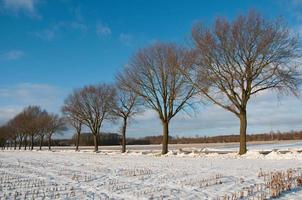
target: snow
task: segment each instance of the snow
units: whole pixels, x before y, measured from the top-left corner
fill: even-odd
[[[123,154],[112,150],[95,153],[90,150],[75,152],[70,149],[51,151],[20,151],[8,150],[0,151],[0,198],[15,199],[14,194],[19,199],[24,199],[25,192],[27,199],[37,199],[81,199],[213,199],[222,198],[224,195],[242,191],[244,187],[249,187],[255,184],[263,184],[264,180],[258,177],[260,171],[271,172],[278,170],[286,171],[291,168],[301,174],[302,155],[296,145],[284,148],[289,151],[285,153],[278,149],[265,155],[261,153],[264,148],[253,148],[245,155],[241,156],[232,152],[226,153],[225,149],[205,148],[190,150],[172,150],[166,156],[161,156],[158,152],[150,151],[133,150]],[[280,199],[302,199],[302,187],[296,187],[289,191],[281,194]]]

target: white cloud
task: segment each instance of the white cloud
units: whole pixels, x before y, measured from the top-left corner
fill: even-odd
[[[253,97],[249,103],[248,110],[248,134],[276,131],[302,130],[302,100],[292,96],[285,96],[278,99],[275,93],[269,92],[264,92],[254,97]],[[239,130],[239,119],[233,114],[215,105],[210,104],[199,108],[200,111],[193,116],[189,116],[184,113],[180,113],[173,118],[170,125],[170,132],[172,136],[186,136],[205,135],[209,136],[213,135],[230,134],[238,134]],[[128,130],[130,137],[136,136],[137,137],[149,135],[159,135],[162,131],[161,123],[157,116],[153,111],[148,110],[140,116],[135,117]]]
[[[153,110],[149,109],[145,110],[144,112],[140,113],[136,116],[136,120],[143,121],[151,120],[155,118],[157,118],[158,114]]]
[[[63,35],[64,32],[77,31],[78,31],[81,33],[85,33],[88,29],[88,27],[82,22],[75,21],[69,22],[62,21],[51,25],[44,29],[39,31],[33,32],[32,34],[37,37],[43,40],[47,41],[51,41],[57,38],[59,35]]]
[[[10,9],[16,11],[21,10],[25,10],[29,12],[34,12],[34,0],[3,0],[4,6],[8,9]]]
[[[74,16],[74,21],[69,23],[67,23],[67,29],[69,25],[71,29],[79,30],[81,32],[86,32],[88,29],[87,25],[85,24],[85,20],[82,13],[81,7],[77,7],[72,9],[71,10],[73,18]]]
[[[297,27],[297,31],[300,36],[302,35],[302,26],[301,25]]]
[[[47,41],[50,41],[54,39],[59,30],[62,25],[61,23],[57,23],[57,24],[52,25],[40,31],[34,32],[33,34],[39,38]]]
[[[28,14],[33,17],[38,17],[38,15],[36,11],[36,6],[38,2],[38,0],[2,0],[2,4],[4,9],[9,12],[11,12],[14,14],[18,15],[19,13],[23,13]]]
[[[96,27],[96,31],[97,35],[101,38],[108,36],[112,35],[111,34],[111,29],[107,26],[101,23],[97,23]]]
[[[61,106],[63,102],[62,97],[62,91],[58,88],[50,85],[44,84],[24,83],[8,86],[0,86],[0,123],[8,120],[25,107],[29,105],[38,105],[45,109],[46,109],[52,112],[59,112]]]
[[[0,55],[0,59],[3,60],[9,60],[7,61],[13,60],[17,60],[21,58],[25,55],[23,51],[19,50],[12,50],[5,52],[1,54]]]
[[[290,2],[294,5],[302,5],[302,0],[291,0]]]
[[[1,107],[0,112],[0,126],[4,124],[10,119],[11,119],[16,115],[22,110],[22,107],[18,107],[4,106],[6,107]]]
[[[54,87],[46,84],[40,84],[26,83],[22,83],[17,85],[5,87],[5,86],[0,87],[0,98],[10,98],[11,100],[15,100],[19,102],[30,103],[35,103],[40,102],[47,103],[51,103],[53,99],[52,100],[53,96],[52,95],[56,94],[57,90],[58,89]],[[46,96],[49,95],[49,97]]]
[[[132,45],[133,41],[133,36],[131,34],[121,33],[119,36],[119,41],[125,45],[130,46]]]
[[[72,22],[69,24],[70,28],[74,29],[75,30],[79,30],[79,31],[84,33],[85,32],[89,29],[88,28],[84,23],[76,21]]]
[[[249,102],[248,111],[248,134],[267,132],[281,130],[279,131],[302,130],[302,100],[292,96],[288,96],[282,97],[279,101],[276,95],[270,92],[263,92],[255,97]],[[23,83],[17,85],[0,87],[0,124],[8,120],[25,107],[29,105],[38,105],[52,112],[59,112],[62,105],[64,97],[67,93],[65,93],[60,89],[50,85],[44,84]],[[189,116],[184,113],[180,113],[173,118],[170,125],[170,134],[173,136],[184,136],[207,135],[207,136],[225,134],[238,134],[239,130],[239,119],[231,113],[214,105],[210,104],[197,109],[199,110],[195,115]],[[157,114],[151,110],[147,110],[130,121],[127,133],[129,137],[140,137],[148,135],[160,135],[162,131],[162,126]],[[110,131],[119,131],[120,124],[109,124],[106,122],[103,130]]]
[[[79,5],[78,7],[72,8],[71,7],[71,12],[74,17],[76,21],[83,22],[84,20],[84,18],[82,13],[82,9]]]

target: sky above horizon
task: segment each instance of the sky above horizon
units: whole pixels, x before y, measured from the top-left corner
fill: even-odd
[[[0,124],[4,123],[28,105],[37,104],[51,112],[59,113],[64,100],[69,93],[75,88],[79,88],[85,85],[106,82],[113,83],[115,73],[126,64],[130,56],[139,49],[159,41],[166,42],[175,42],[185,45],[190,43],[190,29],[197,20],[210,25],[218,15],[231,20],[240,14],[245,14],[252,9],[262,14],[265,18],[272,19],[282,16],[294,33],[302,33],[302,0],[273,0],[269,1],[261,0],[204,1],[198,0],[185,1],[175,0],[154,0],[150,1],[136,0],[123,1],[115,0],[0,0],[0,70],[1,74],[0,85]],[[249,122],[248,133],[258,133],[274,131],[302,130],[302,100],[289,96],[279,98],[273,93],[265,92],[252,99],[248,109],[248,118]],[[172,136],[187,136],[204,135],[235,134],[239,132],[239,122],[233,115],[211,104],[207,103],[198,107],[197,111],[189,115],[182,113],[172,120],[170,132]],[[161,125],[154,112],[148,110],[131,120],[128,132],[129,137],[139,137],[149,135],[159,135],[161,131]],[[107,123],[103,125],[105,131],[119,131],[119,123],[112,124]]]

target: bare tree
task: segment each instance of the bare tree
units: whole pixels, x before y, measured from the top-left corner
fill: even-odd
[[[81,119],[80,110],[79,110],[81,106],[78,98],[79,96],[78,91],[75,91],[67,97],[62,108],[62,112],[67,120],[66,120],[76,131],[76,151],[79,151],[79,146],[80,136],[82,128],[82,125],[83,123]]]
[[[180,111],[184,109],[189,103],[189,101],[195,93],[195,89],[186,83],[184,76],[180,73],[179,68],[189,68],[193,63],[189,52],[173,44],[161,44],[159,43],[147,48],[140,50],[130,61],[129,65],[125,67],[124,72],[117,74],[117,79],[121,84],[125,90],[131,91],[143,98],[146,106],[157,112],[162,123],[163,129],[162,154],[166,154],[168,151],[169,125],[170,120]]]
[[[25,111],[26,119],[27,119],[26,123],[27,133],[30,137],[31,141],[31,145],[30,149],[33,150],[35,139],[41,131],[42,127],[41,126],[41,117],[43,113],[43,110],[38,106],[30,106],[26,108],[25,107],[24,113]]]
[[[10,140],[10,128],[6,125],[4,125],[0,127],[0,144],[3,150],[7,145],[7,148]]]
[[[12,145],[14,142],[14,149],[18,148],[17,147],[17,142],[19,142],[19,149],[21,149],[22,143],[24,139],[24,148],[26,151],[27,145],[27,139],[29,136],[30,142],[30,148],[32,151],[37,138],[40,140],[40,151],[43,143],[44,136],[46,135],[48,139],[49,143],[49,147],[50,149],[51,138],[53,134],[57,132],[60,133],[66,130],[65,124],[64,120],[57,115],[53,114],[48,114],[46,110],[42,110],[40,106],[27,106],[23,111],[18,114],[11,120],[7,124],[3,130],[6,130],[6,135],[9,136],[7,139]]]
[[[39,130],[37,134],[39,139],[39,150],[42,150],[42,147],[44,142],[44,138],[47,133],[49,125],[50,122],[51,124],[51,116],[47,113],[48,112],[44,110],[40,115],[38,121]]]
[[[13,125],[12,120],[11,120],[7,122],[5,126],[7,131],[9,135],[9,137],[12,143],[13,143],[14,149],[15,150],[17,149],[17,145],[18,135],[17,129],[14,128],[14,123]]]
[[[54,114],[48,114],[46,117],[47,120],[46,121],[45,134],[48,140],[48,149],[51,150],[51,145],[52,137],[55,133],[59,133],[61,134],[68,129],[66,127],[65,120],[62,118],[58,116],[60,115]]]
[[[81,121],[76,118],[67,118],[67,119],[72,126],[73,126],[76,131],[76,151],[79,151],[80,137],[80,136],[82,129],[82,125],[83,125],[82,121]]]
[[[13,128],[16,135],[17,139],[19,143],[19,145],[18,149],[20,150],[23,142],[23,140],[26,134],[25,131],[25,121],[24,113],[22,112],[18,114],[13,118],[13,119],[9,121],[10,126]]]
[[[14,129],[17,135],[19,142],[19,151],[21,148],[23,142],[24,145],[24,150],[26,150],[28,145],[27,140],[28,136],[29,128],[28,124],[30,120],[29,117],[28,112],[26,111],[28,108],[29,107],[25,108],[24,109],[24,110],[18,114],[10,121],[11,125]]]
[[[34,142],[35,138],[39,132],[41,128],[40,124],[39,123],[39,119],[43,111],[42,110],[39,106],[29,106],[25,108],[24,109],[21,113],[16,116],[12,123],[14,128],[14,132],[18,134],[20,134],[19,138],[24,138],[24,149],[26,150],[28,144],[27,143],[27,139],[29,136],[30,140],[30,149],[33,150]]]
[[[251,12],[246,16],[239,16],[234,21],[230,22],[222,18],[218,18],[213,27],[208,28],[198,24],[192,28],[192,35],[195,46],[196,54],[196,66],[186,74],[191,83],[198,88],[200,92],[217,105],[235,114],[240,120],[240,149],[239,154],[245,154],[247,150],[246,145],[247,116],[247,107],[249,99],[254,95],[265,90],[273,90],[290,92],[294,94],[298,93],[298,84],[301,79],[295,61],[300,55],[300,45],[298,37],[293,36],[285,24],[279,19],[275,21],[267,21],[255,12]]]
[[[74,91],[74,94],[69,98],[75,98],[73,99],[76,103],[76,108],[73,112],[79,122],[81,122],[87,126],[91,131],[94,137],[94,152],[98,151],[98,136],[100,132],[100,129],[104,120],[112,118],[112,110],[116,93],[114,87],[110,85],[104,84],[100,84],[98,85],[93,85],[87,86],[79,90]]]
[[[118,117],[122,118],[123,122],[122,129],[122,153],[126,152],[126,131],[127,127],[128,119],[139,112],[139,99],[136,93],[122,89],[122,86],[119,84],[117,84],[117,94],[116,105],[114,109],[113,108],[113,113]]]

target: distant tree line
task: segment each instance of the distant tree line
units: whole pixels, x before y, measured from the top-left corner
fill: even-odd
[[[98,136],[99,145],[103,146],[112,145],[121,145],[122,141],[122,137],[120,134],[114,133],[100,133]],[[82,146],[93,146],[94,144],[94,138],[93,134],[89,133],[81,133],[81,136],[79,141],[79,145]],[[77,140],[77,134],[74,134],[70,142],[71,145],[76,145],[78,141]]]
[[[217,136],[209,136],[181,137],[171,137],[169,138],[170,142],[168,143],[173,144],[181,144],[204,143],[221,143],[240,142],[240,136],[238,135],[221,135]],[[293,140],[302,140],[302,131],[296,131],[284,132],[276,131],[278,132],[274,132],[259,134],[248,134],[247,136],[247,140],[248,142],[257,141],[270,141]],[[128,138],[128,144],[134,145],[151,144],[161,144],[162,140],[162,136],[145,136],[147,137],[137,138]]]
[[[180,112],[188,112],[194,110],[194,106],[197,102],[208,101],[234,114],[240,120],[239,137],[225,136],[225,140],[236,140],[240,142],[239,154],[246,154],[246,141],[255,136],[247,136],[247,109],[249,101],[252,97],[266,90],[272,90],[288,94],[298,95],[301,81],[301,71],[298,60],[301,56],[301,43],[300,38],[292,33],[287,25],[279,18],[275,20],[266,20],[259,13],[251,12],[245,16],[239,16],[232,21],[220,17],[216,19],[213,25],[207,26],[201,23],[195,24],[192,29],[192,46],[186,47],[177,44],[159,42],[138,50],[129,60],[125,67],[116,74],[116,79],[114,84],[103,83],[85,86],[74,90],[66,99],[62,108],[62,112],[66,121],[76,131],[75,144],[78,151],[81,140],[81,134],[83,127],[88,128],[92,135],[88,140],[93,140],[94,151],[98,152],[98,147],[102,142],[101,133],[104,122],[119,120],[122,121],[121,131],[122,141],[122,152],[126,152],[126,132],[129,119],[145,109],[150,109],[156,112],[162,126],[162,136],[157,139],[162,145],[162,154],[167,154],[168,144],[174,141],[170,134],[170,122]],[[42,145],[45,136],[50,142],[52,134],[59,131],[55,129],[47,129],[47,125],[39,126],[35,124],[43,118],[43,112],[38,112],[37,117],[20,124],[30,127],[24,132],[10,127],[16,127],[10,123],[2,129],[2,136],[12,143],[24,145],[25,149],[28,143],[33,146],[36,140],[40,140]],[[211,138],[204,138],[208,142]]]
[[[216,143],[230,143],[232,142],[236,143],[240,142],[240,136],[235,134],[231,135],[207,136],[182,137],[176,136],[169,136],[169,144],[191,144]],[[302,131],[296,131],[282,132],[278,131],[274,132],[272,131],[268,133],[256,134],[247,134],[247,142],[260,141],[271,141],[294,140],[302,140]],[[158,136],[147,136],[138,138],[134,138],[128,137],[127,141],[127,145],[139,145],[162,144],[162,136],[160,135]],[[108,145],[112,146],[117,145],[122,145],[122,138],[120,134],[114,133],[101,133],[99,139],[101,141],[102,141],[100,145],[106,146]],[[76,142],[76,134],[70,139],[54,139],[53,141],[54,145],[59,146],[74,146]],[[93,146],[93,135],[90,133],[82,133],[80,141],[80,146]]]

